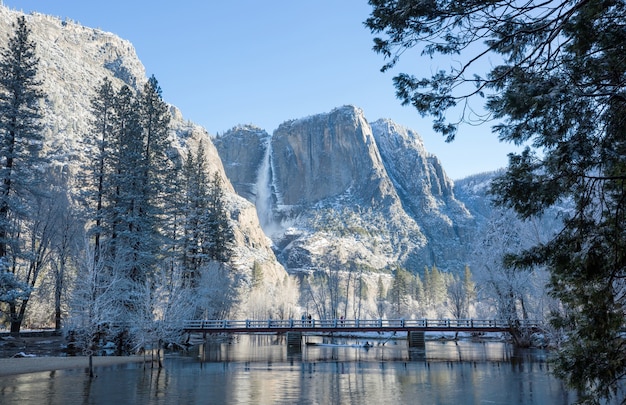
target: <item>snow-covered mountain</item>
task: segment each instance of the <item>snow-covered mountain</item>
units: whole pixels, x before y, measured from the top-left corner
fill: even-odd
[[[454,195],[453,185],[436,157],[427,152],[419,135],[388,120],[380,120],[370,124],[361,109],[346,105],[329,112],[283,123],[271,136],[261,129],[249,126],[236,127],[214,140],[228,176],[237,192],[255,204],[264,229],[274,242],[278,257],[289,271],[312,269],[332,253],[344,262],[358,262],[374,269],[382,269],[397,263],[419,273],[426,266],[435,266],[452,271],[462,271],[467,260],[468,246],[476,229],[473,216]]]
[[[179,159],[203,139],[211,172],[219,172],[224,179],[237,242],[236,261],[242,272],[250,272],[255,262],[260,264],[267,280],[281,280],[287,272],[307,271],[334,262],[341,266],[355,264],[377,271],[399,264],[417,273],[432,265],[447,271],[460,272],[470,260],[473,242],[480,233],[492,209],[482,187],[472,191],[471,182],[462,182],[463,188],[455,187],[436,156],[428,153],[419,134],[386,119],[369,122],[362,110],[353,106],[343,106],[328,112],[285,122],[271,134],[254,126],[238,126],[218,137],[210,137],[205,129],[186,120],[176,107],[171,106],[172,128],[170,135],[172,159]],[[26,16],[39,56],[44,89],[48,96],[44,106],[47,146],[58,164],[72,171],[79,171],[79,163],[89,158],[89,150],[82,141],[90,122],[90,98],[103,78],[107,77],[118,86],[123,83],[138,89],[148,79],[131,43],[112,34],[53,17],[35,13]],[[19,12],[0,6],[0,46],[5,46]]]
[[[46,146],[53,156],[55,163],[74,173],[79,170],[80,163],[90,158],[90,150],[83,142],[84,134],[88,133],[91,120],[90,101],[103,78],[108,77],[117,88],[124,83],[135,89],[140,89],[147,80],[144,67],[138,58],[132,44],[111,33],[82,26],[73,22],[37,13],[26,15],[26,20],[32,32],[31,38],[36,44],[36,53],[40,60],[39,70],[47,98],[44,107],[44,115]],[[226,178],[220,159],[205,129],[184,119],[182,113],[175,107],[171,105],[172,125],[170,135],[171,147],[170,156],[175,160],[185,156],[188,148],[195,150],[199,141],[204,140],[210,172],[219,172],[225,181],[228,203],[236,238],[235,263],[242,273],[250,272],[255,262],[263,266],[266,280],[282,280],[287,273],[277,260],[271,248],[271,242],[261,231],[254,205],[236,194]],[[6,47],[9,36],[13,35],[14,29],[12,25],[22,13],[0,5],[0,46]]]

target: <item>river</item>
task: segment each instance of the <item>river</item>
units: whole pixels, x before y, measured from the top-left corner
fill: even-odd
[[[482,404],[522,405],[571,404],[576,397],[564,388],[561,382],[550,374],[546,351],[540,350],[516,350],[506,343],[498,341],[473,341],[427,340],[425,350],[408,349],[406,340],[369,340],[373,347],[364,347],[365,339],[331,339],[311,336],[301,350],[286,347],[283,337],[267,336],[241,336],[229,341],[207,343],[184,355],[168,355],[161,370],[137,364],[98,368],[94,379],[89,379],[83,369],[36,373],[0,378],[0,404],[47,404],[51,405],[84,404],[314,404],[452,404],[459,405]]]

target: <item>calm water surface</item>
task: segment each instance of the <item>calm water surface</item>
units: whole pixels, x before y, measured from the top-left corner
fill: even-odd
[[[242,336],[231,342],[208,343],[186,356],[167,356],[164,369],[151,369],[135,364],[97,369],[95,379],[90,380],[83,370],[47,372],[0,378],[0,404],[210,404],[504,404],[571,404],[576,397],[565,389],[560,381],[550,375],[545,352],[537,350],[518,351],[503,342],[427,341],[425,350],[409,350],[405,340],[387,341],[383,346],[374,341],[374,347],[367,349],[362,347],[363,340],[309,338],[309,343],[300,351],[287,348],[284,339],[273,336]]]

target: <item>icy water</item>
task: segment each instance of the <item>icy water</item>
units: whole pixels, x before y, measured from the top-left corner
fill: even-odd
[[[0,378],[0,404],[177,404],[457,404],[461,405],[478,404],[571,404],[576,397],[564,388],[560,381],[550,375],[545,352],[538,350],[515,350],[504,342],[427,341],[425,350],[409,350],[405,340],[392,340],[385,343],[370,340],[375,346],[363,348],[364,340],[310,338],[301,351],[287,348],[284,339],[274,336],[242,336],[231,342],[209,343],[184,356],[167,356],[164,369],[150,369],[136,364],[96,369],[97,378],[89,379],[83,370],[47,372]]]

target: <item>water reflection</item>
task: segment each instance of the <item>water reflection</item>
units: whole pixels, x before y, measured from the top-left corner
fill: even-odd
[[[360,340],[312,338],[300,349],[287,347],[283,339],[275,336],[243,336],[233,340],[208,342],[186,356],[168,356],[164,369],[145,369],[136,364],[97,369],[97,378],[90,380],[82,370],[50,372],[0,378],[0,404],[30,403],[43,404],[122,404],[131,403],[164,404],[310,404],[328,403],[341,404],[376,404],[399,403],[424,404],[570,404],[575,398],[550,374],[542,351],[516,351],[503,342],[427,341],[425,349],[408,349],[405,341],[389,341],[366,349]]]

